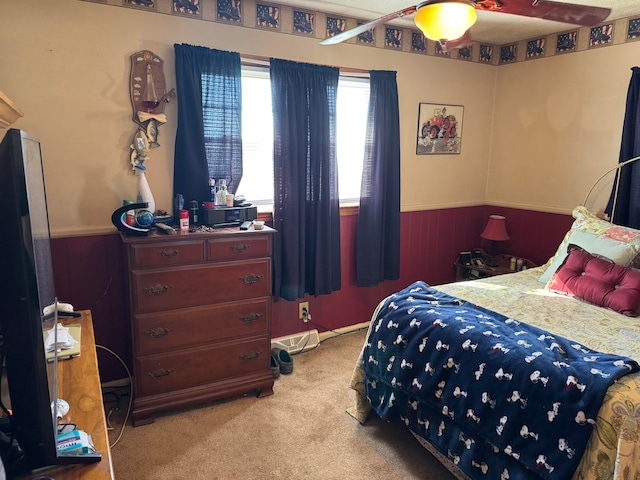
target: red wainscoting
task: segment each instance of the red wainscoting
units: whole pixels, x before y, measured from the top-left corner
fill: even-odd
[[[128,293],[126,285],[126,255],[119,234],[113,234],[58,238],[51,239],[56,294],[60,301],[71,303],[76,310],[91,309],[96,339],[96,344],[108,348],[121,358],[131,371],[131,335],[128,320]],[[102,382],[126,378],[126,371],[118,359],[112,354],[98,347],[97,352]]]
[[[460,252],[479,246],[487,250],[488,246],[479,236],[490,213],[505,215],[510,240],[497,245],[495,253],[509,253],[528,258],[537,263],[544,263],[554,252],[573,220],[570,216],[499,207],[478,206],[470,207],[406,212],[401,214],[401,278],[395,281],[386,281],[376,287],[358,288],[355,281],[355,262],[356,214],[341,216],[342,289],[329,295],[305,298],[298,301],[308,301],[314,327],[320,331],[344,327],[368,321],[375,307],[381,299],[417,280],[423,280],[432,285],[450,282],[454,279],[453,263]],[[52,247],[57,295],[61,301],[72,303],[76,309],[92,309],[97,343],[113,351],[130,367],[130,330],[127,314],[127,298],[125,252],[118,234],[109,234],[52,239]],[[279,300],[273,307],[272,336],[277,337],[303,331],[307,327],[298,318],[298,302]],[[120,363],[111,353],[98,349],[98,356],[102,381],[124,378],[126,374]]]
[[[308,301],[314,327],[320,332],[369,321],[374,308],[382,298],[418,280],[423,280],[431,286],[454,281],[454,263],[460,252],[479,247],[489,249],[489,242],[481,239],[480,235],[490,214],[505,215],[510,241],[497,243],[495,253],[508,253],[527,258],[538,264],[544,263],[554,252],[574,219],[570,216],[502,207],[480,206],[472,207],[406,212],[401,215],[401,275],[399,280],[382,282],[378,287],[358,288],[355,281],[355,257],[356,215],[343,216],[341,221],[342,263],[342,289],[329,295],[316,297],[308,296],[295,302],[280,300],[274,303],[272,335],[276,337],[304,331],[306,327],[298,318],[298,302]]]

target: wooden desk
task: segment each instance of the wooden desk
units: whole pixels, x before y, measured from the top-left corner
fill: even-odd
[[[81,318],[65,319],[63,323],[81,323],[81,353],[79,357],[59,361],[58,365],[59,385],[59,397],[67,401],[70,406],[68,421],[76,424],[79,429],[83,430],[91,436],[95,449],[102,455],[102,459],[99,463],[80,465],[67,465],[44,470],[21,478],[32,479],[44,476],[49,476],[59,480],[110,480],[114,479],[102,393],[97,361],[95,341],[91,312],[83,310]]]

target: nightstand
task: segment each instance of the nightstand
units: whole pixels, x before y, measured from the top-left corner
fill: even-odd
[[[538,265],[527,259],[508,254],[502,254],[494,256],[496,265],[495,267],[486,266],[485,260],[489,256],[482,252],[482,264],[462,263],[459,258],[454,264],[456,271],[455,281],[470,280],[511,273],[515,273],[517,269],[512,270],[510,267],[510,261],[513,256],[516,260],[521,259],[523,268],[532,268]],[[474,262],[474,258],[471,262]],[[478,251],[478,249],[473,251]]]

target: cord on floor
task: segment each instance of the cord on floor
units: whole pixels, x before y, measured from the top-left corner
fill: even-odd
[[[123,435],[129,416],[131,412],[133,399],[133,379],[129,369],[125,363],[115,352],[108,348],[98,344],[96,344],[96,348],[102,349],[112,354],[116,358],[118,359],[125,369],[127,373],[130,387],[129,400],[126,414],[124,419],[119,433],[116,439],[110,447],[113,448],[119,442]],[[107,416],[110,419],[111,414],[113,413],[113,409],[111,409]]]

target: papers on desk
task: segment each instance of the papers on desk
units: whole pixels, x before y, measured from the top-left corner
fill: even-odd
[[[65,326],[58,322],[55,327],[43,332],[46,357],[48,361],[53,361],[56,351],[58,359],[63,359],[81,355],[80,354],[81,325],[77,324]],[[53,329],[56,328],[57,332]]]

